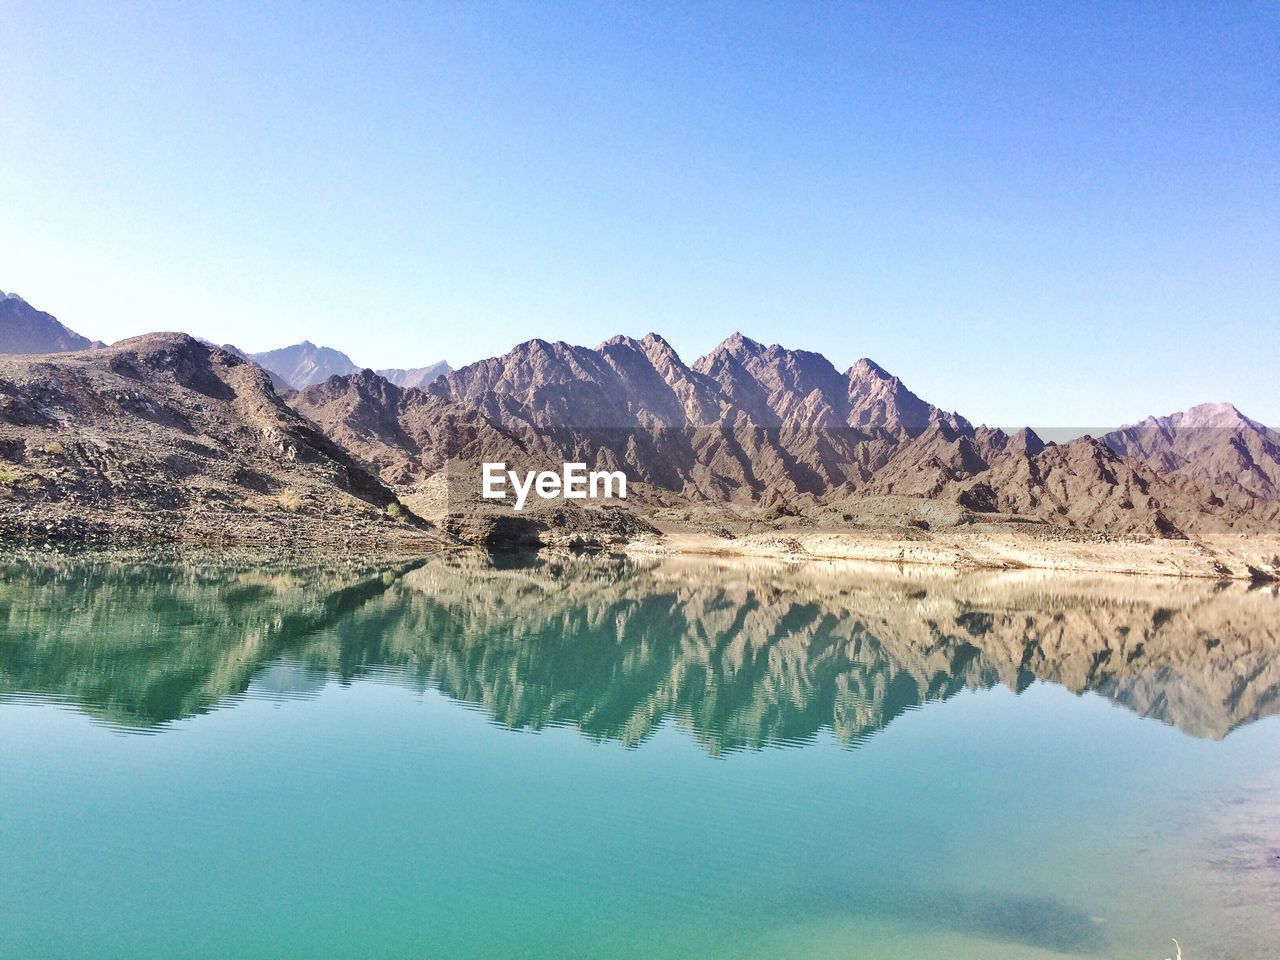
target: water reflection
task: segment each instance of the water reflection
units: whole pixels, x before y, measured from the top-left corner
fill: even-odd
[[[589,737],[639,744],[666,718],[675,718],[711,753],[812,739],[823,728],[851,746],[873,735],[905,711],[963,690],[1001,684],[1018,692],[1037,679],[1099,694],[1136,713],[1170,723],[1192,736],[1216,738],[1280,709],[1280,601],[1274,592],[1197,582],[1073,578],[1055,575],[854,574],[838,566],[680,560],[646,562],[595,557],[513,558],[457,555],[383,566],[240,566],[224,563],[120,564],[83,558],[10,563],[0,587],[0,698],[42,697],[65,700],[112,724],[144,730],[212,709],[244,695],[308,696],[329,681],[377,675],[479,705],[500,725],[532,729],[569,723]]]

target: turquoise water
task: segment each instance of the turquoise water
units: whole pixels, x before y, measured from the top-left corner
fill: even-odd
[[[0,957],[254,957],[1167,958],[1177,936],[1185,958],[1274,958],[1280,936],[1280,614],[1275,592],[1209,585],[1015,576],[958,579],[908,570],[859,575],[826,566],[455,557],[415,564],[246,567],[208,559],[128,564],[78,558],[8,564],[0,591]]]

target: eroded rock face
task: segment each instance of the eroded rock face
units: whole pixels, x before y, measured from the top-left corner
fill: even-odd
[[[912,394],[900,380],[865,358],[842,374],[819,354],[764,345],[736,334],[690,366],[661,337],[651,334],[640,340],[618,335],[595,349],[537,340],[437,379],[423,390],[397,388],[367,371],[313,385],[290,400],[295,407],[389,483],[413,485],[452,464],[501,460],[540,469],[561,461],[583,461],[592,469],[624,469],[634,482],[696,500],[785,505],[825,502],[854,495],[901,496],[959,501],[972,510],[1021,514],[1055,523],[1126,535],[1175,537],[1227,530],[1272,529],[1280,520],[1280,500],[1262,479],[1221,498],[1200,482],[1248,468],[1242,459],[1206,473],[1197,450],[1185,450],[1181,467],[1167,456],[1156,465],[1153,443],[1131,444],[1136,459],[1117,441],[1082,440],[1048,446],[1029,428],[1013,433],[977,426]],[[1255,463],[1264,458],[1268,434],[1254,430]]]
[[[385,512],[396,497],[353,458],[285,404],[274,391],[265,372],[244,359],[181,334],[155,334],[123,341],[102,350],[32,358],[0,357],[0,446],[5,480],[0,486],[0,536],[12,539],[56,539],[71,538],[229,540],[290,537],[305,540],[343,540],[355,535],[374,537],[400,528]]]
[[[307,666],[293,675],[301,693],[367,673],[481,705],[497,723],[525,729],[569,722],[587,736],[639,743],[666,719],[676,720],[710,752],[805,741],[825,729],[850,746],[866,741],[908,709],[967,690],[1002,685],[1017,693],[1038,680],[1105,697],[1123,707],[1198,737],[1216,738],[1280,710],[1280,599],[1275,592],[1188,582],[1022,575],[865,577],[827,566],[697,560],[650,562],[559,556],[491,558],[474,552],[397,565],[123,564],[76,560],[10,564],[0,579],[0,695],[23,692],[57,696],[115,723],[146,727],[215,708],[257,683],[272,689],[288,679],[270,666],[279,659]]]

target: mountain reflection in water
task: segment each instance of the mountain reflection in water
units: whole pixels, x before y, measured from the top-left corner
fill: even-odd
[[[1197,737],[1217,738],[1280,709],[1280,600],[1274,591],[1194,581],[1086,578],[1049,574],[856,573],[835,565],[681,559],[649,561],[594,557],[491,557],[463,554],[392,565],[242,565],[202,562],[120,564],[91,558],[9,563],[0,586],[0,699],[42,698],[70,703],[111,724],[141,731],[214,709],[243,695],[306,696],[330,680],[369,677],[437,690],[456,700],[480,705],[498,725],[529,730],[568,723],[586,736],[637,745],[670,717],[714,755],[745,747],[805,742],[826,728],[843,744],[859,744],[906,711],[964,690],[1002,685],[1019,692],[1037,679],[1100,696]]]

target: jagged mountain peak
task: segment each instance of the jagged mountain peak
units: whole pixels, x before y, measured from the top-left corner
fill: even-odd
[[[877,428],[915,432],[923,430],[935,421],[944,420],[955,430],[964,433],[972,433],[973,429],[966,419],[955,413],[945,411],[923,400],[906,387],[901,380],[867,358],[862,358],[847,372],[849,407],[848,423],[859,428]]]
[[[614,346],[623,346],[631,349],[642,350],[643,346],[642,342],[626,334],[617,334],[604,341],[595,348],[597,352],[603,352],[608,348]]]
[[[735,331],[719,345],[719,349],[737,353],[743,352],[750,353],[761,353],[765,348],[763,344],[746,336],[739,331]]]
[[[1040,436],[1030,427],[1024,427],[1009,435],[1005,449],[1010,453],[1026,456],[1035,456],[1042,452],[1046,449],[1046,444]]]
[[[848,374],[851,378],[864,378],[869,377],[884,380],[896,379],[883,368],[869,358],[862,357],[849,369]]]
[[[707,372],[719,362],[729,359],[740,361],[748,357],[756,356],[767,350],[763,344],[748,337],[739,332],[735,332],[720,343],[704,356],[695,361],[692,367],[700,372]]]

